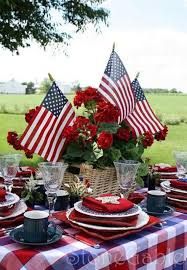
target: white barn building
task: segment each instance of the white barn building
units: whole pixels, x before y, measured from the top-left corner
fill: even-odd
[[[17,81],[13,79],[7,82],[0,82],[0,94],[25,94],[26,92],[26,85],[23,85]]]

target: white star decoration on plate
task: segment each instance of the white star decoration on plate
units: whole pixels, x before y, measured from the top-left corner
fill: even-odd
[[[121,198],[118,196],[106,196],[104,197],[97,197],[96,199],[100,201],[101,199],[102,203],[120,204],[119,199]]]

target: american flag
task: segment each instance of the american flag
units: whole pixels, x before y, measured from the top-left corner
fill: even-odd
[[[132,90],[133,90],[136,102],[134,111],[130,114],[129,114],[125,120],[134,130],[137,136],[141,135],[147,131],[149,131],[153,134],[164,129],[163,125],[160,122],[152,110],[146,98],[137,78],[132,82]]]
[[[107,65],[99,87],[98,90],[107,101],[117,106],[120,110],[120,122],[124,119],[133,111],[135,104],[135,100],[132,89],[131,88],[131,84],[129,76],[122,62],[117,53],[113,50],[111,54]]]
[[[20,139],[21,145],[27,149],[31,150],[33,152],[38,154],[46,160],[56,162],[63,150],[65,143],[65,139],[62,135],[63,131],[67,126],[71,125],[75,117],[75,113],[71,104],[63,94],[54,81],[52,85],[36,113],[24,132]]]

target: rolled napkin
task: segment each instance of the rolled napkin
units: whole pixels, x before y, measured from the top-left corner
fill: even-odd
[[[187,190],[187,182],[183,182],[179,180],[172,180],[171,179],[170,184],[171,187],[183,190]]]
[[[78,222],[82,222],[84,223],[104,226],[111,227],[115,226],[118,227],[127,227],[136,226],[137,222],[138,215],[137,215],[130,217],[114,219],[115,218],[99,218],[88,216],[78,212],[75,210],[73,210],[69,216],[70,219]]]
[[[6,199],[5,195],[6,197],[6,191],[4,189],[0,189],[0,202],[4,202]]]
[[[126,211],[133,207],[134,205],[133,203],[128,200],[124,198],[121,198],[118,196],[110,194],[104,194],[96,198],[90,197],[90,196],[83,198],[83,203],[82,201],[83,206],[84,206],[92,210],[99,212],[113,213]]]

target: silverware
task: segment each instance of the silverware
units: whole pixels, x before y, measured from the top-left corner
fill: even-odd
[[[63,230],[58,224],[57,227],[63,234],[72,238],[83,243],[96,249],[99,249],[100,248],[100,244],[96,243],[94,243],[94,241],[87,239],[77,234],[70,233],[65,230]]]

